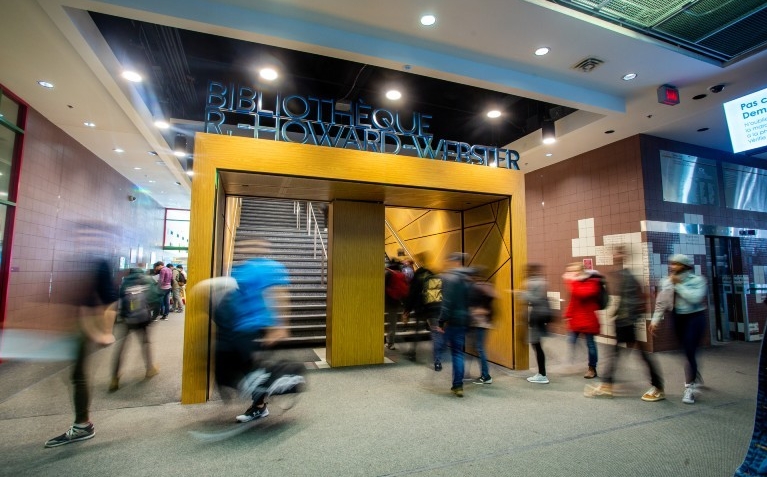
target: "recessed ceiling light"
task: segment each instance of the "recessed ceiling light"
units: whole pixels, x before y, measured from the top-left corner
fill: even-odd
[[[697,129],[697,132],[703,132],[709,130],[709,128],[708,127],[705,127]]]
[[[132,71],[127,71],[126,69],[121,75],[123,78],[129,81],[134,82],[141,82],[143,79],[141,75],[136,72]]]
[[[95,123],[87,121],[83,123],[86,127],[94,128],[96,127]]]
[[[699,94],[692,97],[693,100],[699,100],[707,97],[707,94]]]
[[[627,73],[621,78],[625,81],[629,81],[634,79],[638,76],[637,75],[636,73]]]
[[[132,169],[136,170],[140,170],[143,168],[139,167],[135,167]]]
[[[177,157],[182,158],[186,157],[186,152],[180,151],[174,151],[173,154]]]
[[[157,152],[153,151],[148,151],[148,154],[153,156],[157,156],[158,154]]]
[[[40,86],[50,89],[54,87],[55,86],[51,83],[50,82],[41,80],[37,82]]]
[[[537,49],[536,49],[534,53],[537,56],[542,56],[547,54],[550,52],[550,48],[546,47],[542,47]]]
[[[151,183],[155,183],[157,181],[153,180],[150,180],[147,182]]]
[[[611,134],[615,132],[614,130],[609,130],[605,131],[605,134]]]
[[[497,118],[501,116],[501,111],[497,110],[491,110],[487,112],[487,117],[492,118]]]
[[[264,68],[260,70],[259,75],[264,79],[270,81],[275,80],[278,76],[278,75],[277,71],[271,68]]]
[[[393,100],[397,100],[401,98],[402,96],[401,92],[397,90],[388,90],[385,95],[387,99]]]
[[[119,148],[114,148],[113,151],[117,153],[123,153],[124,151],[123,149]]]
[[[194,175],[194,171],[193,170],[189,170],[185,173],[190,177]]]
[[[166,121],[162,120],[158,120],[154,122],[154,124],[155,126],[160,129],[165,129],[169,128],[169,125]]]
[[[554,155],[551,153],[546,153],[545,155],[546,157],[550,157]]]
[[[427,15],[423,15],[420,20],[421,24],[425,26],[430,26],[435,24],[436,22],[436,18],[434,15],[428,14]]]

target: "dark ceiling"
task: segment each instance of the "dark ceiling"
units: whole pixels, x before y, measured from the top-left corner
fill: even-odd
[[[241,84],[267,93],[294,94],[334,100],[362,100],[368,104],[406,114],[416,112],[432,116],[430,131],[437,141],[442,139],[480,145],[502,147],[540,128],[543,120],[560,118],[575,111],[571,108],[399,71],[301,52],[90,12],[91,17],[121,64],[144,72],[145,79],[139,88],[147,107],[158,117],[200,122],[204,119],[207,81]],[[263,63],[276,64],[281,76],[274,84],[260,82],[256,69]],[[403,93],[403,99],[394,104],[382,97],[388,85],[396,85]],[[485,114],[490,108],[502,110],[502,118],[488,119]]]

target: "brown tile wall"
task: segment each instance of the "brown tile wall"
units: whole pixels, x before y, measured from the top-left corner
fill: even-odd
[[[640,221],[644,220],[644,198],[639,140],[637,135],[614,143],[542,169],[529,173],[525,175],[528,230],[528,256],[530,262],[540,263],[545,266],[550,292],[559,292],[565,307],[568,297],[561,276],[567,264],[587,257],[573,257],[571,240],[579,237],[578,220],[594,218],[595,246],[603,246],[601,236],[615,234],[636,233],[640,231]],[[601,272],[609,272],[616,267],[597,265],[596,256],[592,256],[596,268]],[[560,322],[553,329],[557,332],[565,332],[565,325]]]
[[[5,327],[44,328],[59,327],[73,312],[60,304],[69,299],[83,280],[84,265],[93,256],[75,244],[74,231],[84,222],[104,224],[112,232],[95,253],[108,256],[115,269],[115,284],[119,279],[119,257],[129,260],[131,248],[143,247],[143,261],[149,262],[151,252],[156,252],[158,259],[162,258],[164,209],[145,195],[135,193],[133,184],[37,112],[30,109],[27,121],[13,242]],[[127,200],[129,193],[139,198],[134,203]]]

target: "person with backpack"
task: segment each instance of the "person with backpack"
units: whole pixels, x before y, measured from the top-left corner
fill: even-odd
[[[471,276],[473,281],[469,285],[469,292],[468,296],[469,312],[470,319],[469,324],[469,333],[473,337],[475,346],[480,362],[480,377],[473,382],[476,384],[492,384],[493,380],[489,373],[489,368],[485,348],[487,334],[488,330],[492,328],[493,308],[493,303],[497,295],[492,284],[481,278],[485,267],[472,269]]]
[[[551,381],[547,376],[544,353],[541,342],[548,332],[547,327],[554,317],[550,305],[547,292],[548,286],[543,274],[543,267],[539,264],[528,264],[524,289],[519,292],[520,297],[528,303],[528,340],[536,354],[538,372],[534,375],[527,378],[527,382],[538,384],[547,384]]]
[[[220,387],[236,389],[243,395],[250,397],[252,403],[246,411],[235,418],[237,422],[243,423],[265,418],[269,413],[265,399],[270,395],[294,391],[305,382],[301,374],[304,368],[302,363],[267,364],[263,356],[267,348],[290,335],[284,322],[285,316],[280,310],[288,305],[289,295],[287,288],[289,281],[287,270],[282,264],[265,256],[269,250],[269,243],[262,240],[250,240],[238,245],[240,252],[253,257],[234,264],[229,279],[232,284],[214,306],[214,321],[216,325],[215,362],[216,383]]]
[[[625,342],[627,350],[633,347],[639,347],[641,357],[647,367],[651,388],[640,398],[644,401],[655,402],[665,399],[663,380],[660,373],[659,368],[652,356],[636,338],[636,327],[638,323],[644,324],[645,298],[642,292],[641,286],[629,269],[623,267],[627,257],[625,246],[619,246],[614,250],[613,259],[613,264],[621,267],[618,271],[611,275],[613,289],[617,291],[617,306],[611,308],[615,326],[616,340],[611,359],[609,359],[600,385],[595,387],[587,385],[583,395],[587,397],[613,397],[613,378],[622,349],[621,344]]]
[[[385,268],[385,304],[386,324],[387,326],[385,342],[386,346],[389,350],[395,350],[396,329],[400,314],[402,311],[402,301],[407,298],[409,291],[409,286],[407,277],[402,270],[402,264],[395,259],[392,259]]]
[[[415,313],[416,325],[416,332],[421,328],[422,324],[428,326],[431,336],[433,352],[434,371],[441,371],[442,365],[441,360],[444,347],[444,334],[437,331],[442,298],[442,287],[441,278],[427,267],[428,256],[425,252],[416,256],[417,260],[422,265],[414,271],[413,278],[410,283],[409,292],[404,304],[403,320],[409,319],[411,313]],[[413,340],[410,352],[406,355],[412,362],[416,360],[417,341]]]
[[[597,367],[598,355],[595,337],[600,331],[600,323],[596,311],[604,307],[604,296],[606,292],[602,275],[592,270],[586,271],[580,261],[569,264],[563,277],[570,294],[570,300],[564,315],[570,332],[569,339],[572,349],[573,355],[579,335],[584,335],[588,351],[588,368],[584,376],[587,380],[597,377]]]
[[[183,313],[183,304],[181,300],[181,292],[182,280],[185,284],[185,279],[179,268],[177,268],[181,266],[174,266],[170,263],[167,267],[171,268],[172,274],[172,292],[173,310],[177,313]]]
[[[149,325],[151,321],[151,313],[154,297],[159,301],[159,297],[153,290],[155,283],[141,268],[132,268],[122,282],[119,291],[119,308],[118,312],[124,325],[125,331],[123,339],[117,343],[113,358],[112,377],[108,391],[113,392],[119,390],[120,367],[125,345],[131,334],[138,334],[142,347],[146,371],[145,378],[150,378],[158,374],[159,370],[153,363]]]
[[[460,252],[453,252],[447,258],[447,270],[441,275],[442,281],[442,304],[438,321],[439,326],[438,331],[445,333],[446,344],[450,347],[452,366],[452,385],[451,390],[455,396],[463,398],[464,359],[464,349],[467,330],[469,323],[469,292],[472,282],[471,278],[472,270],[462,265],[468,255]]]
[[[180,300],[180,304],[182,307],[182,313],[186,302],[186,289],[187,277],[186,272],[183,267],[184,266],[180,264],[176,267],[179,273],[177,281],[178,281],[180,289],[179,292]]]

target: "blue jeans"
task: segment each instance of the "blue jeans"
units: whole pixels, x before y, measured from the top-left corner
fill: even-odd
[[[594,337],[594,334],[578,332],[571,332],[569,339],[570,344],[574,347],[580,334],[584,335],[586,341],[588,352],[588,366],[591,367],[596,368],[598,359],[597,349]]]
[[[435,364],[441,364],[442,356],[444,352],[445,344],[445,334],[435,330],[438,325],[438,321],[436,317],[428,320],[432,342],[433,350],[433,360]]]
[[[474,338],[476,350],[480,359],[481,377],[485,378],[489,377],[489,368],[485,350],[485,341],[487,332],[486,328],[475,327],[477,328],[471,328],[471,332]]]
[[[166,290],[162,290],[161,304],[160,313],[163,316],[167,316],[170,311],[170,306],[169,299],[170,301],[171,288]]]
[[[450,348],[452,360],[452,388],[462,388],[464,375],[464,357],[463,352],[465,344],[466,334],[466,327],[462,326],[448,326],[445,331],[447,344]]]

